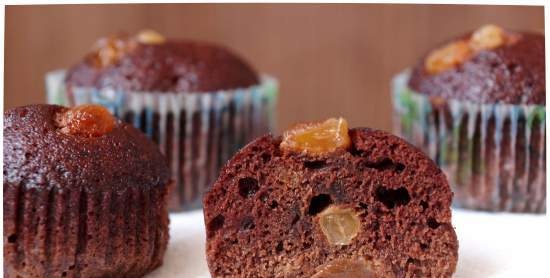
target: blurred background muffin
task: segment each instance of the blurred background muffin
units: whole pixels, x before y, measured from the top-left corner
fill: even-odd
[[[202,194],[217,175],[220,168],[233,153],[253,138],[271,131],[277,85],[272,78],[258,75],[247,63],[235,54],[223,47],[208,43],[164,38],[161,34],[151,30],[144,30],[133,36],[123,35],[113,35],[99,39],[82,61],[65,72],[60,70],[47,76],[49,102],[76,105],[87,103],[97,103],[109,108],[115,115],[139,128],[157,143],[170,164],[176,186],[170,200],[170,209],[175,210],[199,208]]]
[[[493,211],[534,212],[543,213],[546,208],[545,79],[544,34],[510,31],[495,25],[485,25],[472,32],[449,41],[431,51],[416,64],[411,71],[399,75],[394,81],[395,131],[421,148],[442,166],[453,186],[455,204],[461,207]]]
[[[137,129],[116,119],[101,105],[85,105],[70,109],[55,105],[30,105],[7,110],[4,114],[3,164],[4,168],[3,183],[4,277],[10,278],[51,277],[140,277],[161,265],[168,241],[168,218],[167,199],[170,183],[170,170],[158,148]]]

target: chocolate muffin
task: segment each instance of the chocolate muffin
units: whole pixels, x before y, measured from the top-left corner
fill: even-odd
[[[4,171],[3,175],[4,277],[140,277],[161,265],[168,238],[167,196],[170,180],[169,168],[157,147],[136,129],[115,119],[105,108],[95,105],[78,106],[72,109],[54,105],[31,105],[8,110],[4,114]]]
[[[70,105],[94,103],[106,106],[118,117],[140,129],[159,145],[171,167],[176,188],[170,198],[170,209],[175,210],[200,208],[202,194],[213,181],[222,165],[237,150],[255,137],[271,130],[277,89],[276,81],[269,77],[258,75],[246,61],[224,47],[208,43],[176,39],[167,39],[154,31],[146,30],[133,36],[118,35],[100,39],[85,58],[67,71],[50,75],[48,79],[50,101],[64,100]]]
[[[204,213],[207,236],[206,256],[212,277],[451,277],[456,268],[458,243],[451,221],[451,206],[452,193],[442,171],[423,153],[396,136],[380,131],[364,128],[348,129],[344,119],[330,119],[323,123],[299,125],[288,131],[282,137],[264,136],[257,139],[238,152],[223,169],[218,179],[204,199]]]
[[[546,207],[545,114],[545,85],[544,36],[540,34],[505,30],[495,25],[486,25],[473,32],[454,39],[431,51],[414,66],[410,74],[406,73],[399,76],[394,82],[395,131],[421,148],[439,163],[448,176],[456,196],[455,204],[461,207],[493,211],[534,212],[543,213]]]
[[[161,92],[185,91],[190,92],[207,92],[248,87],[259,84],[259,78],[255,71],[243,60],[235,54],[223,47],[207,43],[184,40],[167,40],[157,33],[150,31],[139,33],[135,38],[122,35],[99,39],[94,46],[91,52],[86,55],[83,60],[68,70],[66,78],[66,83],[71,86],[100,88],[107,87],[119,90]]]

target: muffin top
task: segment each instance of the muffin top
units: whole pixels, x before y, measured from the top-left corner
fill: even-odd
[[[90,87],[101,88],[108,87],[123,90],[136,91],[185,92],[208,92],[249,87],[259,83],[258,75],[247,63],[235,54],[227,49],[213,44],[183,40],[167,40],[162,35],[150,30],[145,30],[132,37],[121,35],[111,36],[99,39],[82,61],[68,70],[65,82],[70,86]]]
[[[32,105],[11,109],[4,113],[4,184],[22,184],[28,188],[49,189],[54,186],[60,189],[71,189],[84,188],[88,190],[123,190],[128,187],[141,187],[145,189],[158,186],[167,186],[170,180],[170,171],[164,158],[155,144],[135,128],[114,118],[105,108],[95,105],[84,105],[70,109],[55,105]]]
[[[540,34],[508,31],[494,25],[485,25],[470,33],[452,40],[433,50],[420,60],[413,69],[409,81],[409,87],[418,92],[433,97],[438,97],[480,103],[529,104],[545,105],[545,85],[544,36]]]

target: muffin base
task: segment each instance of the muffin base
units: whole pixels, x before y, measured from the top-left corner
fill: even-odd
[[[411,90],[407,85],[409,73],[405,72],[396,77],[393,82],[394,132],[420,148],[439,164],[447,175],[455,195],[454,206],[478,210],[543,213],[546,211],[546,180],[545,107],[536,105],[482,104],[478,104],[461,101],[431,98]]]
[[[122,191],[101,192],[92,190],[93,186],[76,190],[63,190],[52,186],[46,190],[18,185],[4,184],[4,277],[141,277],[161,265],[168,238],[168,216],[165,199],[167,194],[167,187],[144,190],[137,187],[132,187]]]

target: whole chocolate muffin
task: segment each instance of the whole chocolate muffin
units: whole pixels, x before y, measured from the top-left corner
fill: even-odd
[[[105,108],[95,105],[80,106],[72,109],[54,105],[32,105],[8,110],[4,114],[4,172],[3,176],[4,198],[4,277],[22,278],[39,277],[140,277],[162,264],[162,260],[168,239],[167,193],[169,189],[170,173],[164,158],[155,145],[136,129],[115,119]]]
[[[430,52],[418,62],[410,74],[406,73],[396,77],[394,85],[395,131],[428,153],[442,168],[448,176],[455,195],[455,204],[461,207],[493,211],[534,212],[544,212],[546,207],[545,86],[544,38],[542,34],[506,30],[494,25],[486,25],[470,33],[454,39]]]
[[[122,35],[100,39],[89,54],[79,63],[68,70],[66,78],[66,83],[71,86],[103,88],[107,87],[122,90],[136,91],[167,92],[185,91],[190,92],[208,92],[249,87],[259,83],[259,78],[254,70],[242,59],[235,54],[223,47],[212,44],[185,40],[167,40],[158,34],[149,31],[138,34],[135,38]]]
[[[167,39],[152,30],[145,30],[134,36],[121,35],[102,38],[82,60],[66,72],[55,73],[48,76],[50,102],[66,103],[70,106],[91,103],[100,104],[108,108],[119,118],[137,127],[157,143],[164,154],[172,170],[172,177],[176,185],[169,202],[170,209],[175,211],[200,208],[203,193],[213,182],[222,165],[241,147],[254,138],[271,130],[273,124],[277,84],[275,80],[266,76],[261,77],[239,56],[224,47],[208,43],[177,39]]]
[[[452,193],[442,171],[424,154],[401,139],[385,132],[364,128],[348,130],[345,119],[330,119],[323,123],[300,125],[284,133],[283,138],[268,135],[258,138],[236,154],[223,169],[219,178],[204,198],[204,212],[207,235],[207,259],[212,277],[451,277],[456,268],[458,243],[451,221],[451,206]]]
[[[545,47],[543,35],[534,33],[519,33],[503,30],[498,27],[489,25],[460,38],[450,41],[421,59],[414,68],[408,83],[411,89],[431,97],[439,97],[443,99],[453,99],[478,103],[530,104],[545,105],[545,66],[544,55]],[[477,36],[479,49],[471,48]],[[494,43],[491,47],[481,45],[484,43]],[[457,64],[449,63],[448,59],[452,60]],[[492,42],[483,42],[489,40]]]

